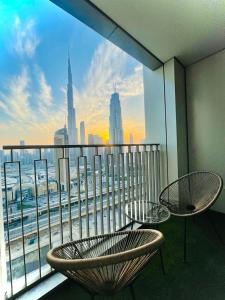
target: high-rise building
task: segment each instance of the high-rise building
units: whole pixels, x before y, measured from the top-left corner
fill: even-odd
[[[80,124],[80,144],[83,145],[85,144],[85,125],[84,121],[81,121]]]
[[[123,132],[122,121],[121,108],[119,96],[119,93],[115,92],[111,95],[110,103],[110,107],[109,126],[109,131],[110,143],[113,144],[123,144]]]
[[[129,143],[132,144],[134,143],[133,134],[130,133],[129,139]]]
[[[27,152],[25,149],[21,149],[19,153],[19,157],[22,163],[26,164],[28,159]],[[19,142],[20,146],[25,146],[25,142],[24,140],[20,140]]]
[[[89,134],[88,135],[88,144],[91,145],[95,145],[102,144],[103,142],[101,137],[97,135]]]
[[[3,150],[0,149],[0,164],[3,163],[4,158],[4,154]]]
[[[94,154],[95,153],[94,148],[90,147],[89,149],[88,147],[88,161],[90,166],[92,167],[93,158]],[[94,145],[94,135],[92,134],[88,134],[88,145]]]
[[[68,75],[67,94],[67,110],[68,114],[67,118],[68,126],[67,125],[68,131],[68,144],[73,145],[78,143],[78,137],[76,123],[76,111],[74,107],[73,98],[73,89],[72,74],[70,61],[70,57],[68,57]]]
[[[24,160],[25,154],[25,149],[21,149],[20,152],[21,158],[23,158]],[[20,140],[19,142],[20,146],[25,146],[25,141],[24,140]]]
[[[56,179],[59,185],[60,182],[60,188],[63,190],[67,190],[69,176],[68,175],[67,163],[65,159],[59,159],[63,157],[63,149],[61,148],[56,148],[54,152],[54,156],[56,175]],[[54,135],[54,145],[64,145],[68,144],[68,135],[66,126],[63,127],[65,128],[62,128],[56,131]],[[68,152],[67,150],[64,157],[67,158],[68,156]]]
[[[92,134],[88,134],[88,145],[94,145],[94,135]]]

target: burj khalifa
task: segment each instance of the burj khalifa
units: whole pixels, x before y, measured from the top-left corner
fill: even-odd
[[[73,145],[78,144],[78,131],[76,125],[76,111],[74,107],[73,98],[73,87],[72,76],[70,60],[70,55],[68,58],[68,75],[67,94],[67,108],[68,116],[67,114],[68,137],[68,141],[69,145]]]

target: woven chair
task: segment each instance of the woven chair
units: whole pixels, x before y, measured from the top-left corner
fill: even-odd
[[[160,203],[168,207],[172,215],[180,217],[184,217],[184,261],[186,261],[187,247],[187,218],[204,212],[212,206],[218,197],[222,189],[223,183],[221,177],[215,173],[203,171],[198,171],[187,174],[168,185],[164,190],[160,193],[159,198]]]
[[[162,233],[156,230],[144,229],[135,231],[123,231],[110,234],[100,235],[71,242],[64,244],[49,251],[47,255],[47,262],[54,268],[75,281],[89,292],[93,299],[96,294],[111,295],[130,285],[133,299],[134,297],[132,283],[149,261],[152,256],[158,251],[164,239]]]

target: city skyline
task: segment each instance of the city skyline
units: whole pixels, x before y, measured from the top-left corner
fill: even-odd
[[[63,138],[62,146],[64,144],[74,145],[79,144],[86,144],[85,137],[85,122],[83,121],[80,122],[80,133],[78,139],[78,130],[76,124],[76,109],[74,105],[73,92],[73,84],[71,66],[70,60],[70,56],[68,53],[68,71],[67,94],[67,128],[65,124],[64,128],[60,129],[55,132],[54,139],[54,144],[58,144],[55,141],[55,137],[57,133],[63,131],[67,130],[68,134],[68,138]],[[123,144],[124,139],[123,132],[123,127],[121,107],[120,101],[119,94],[116,90],[116,84],[113,93],[111,94],[109,108],[109,144]],[[102,144],[102,138],[96,134],[90,133],[88,135],[88,144]]]
[[[110,97],[113,91],[113,83],[117,82],[117,89],[120,95],[124,132],[124,141],[128,142],[131,131],[135,142],[140,142],[144,137],[144,118],[143,83],[142,65],[117,47],[52,3],[47,1],[24,1],[19,10],[14,2],[5,4],[0,0],[0,16],[4,16],[0,21],[0,33],[1,50],[0,57],[0,128],[1,144],[18,144],[20,140],[25,140],[26,144],[52,144],[54,133],[57,129],[62,128],[67,121],[67,64],[68,47],[70,51],[71,70],[73,74],[73,83],[72,87],[77,116],[75,128],[79,128],[80,121],[85,121],[86,136],[92,134],[100,136],[105,143],[109,138],[109,129],[108,125]],[[55,28],[53,33],[49,23]],[[137,108],[140,113],[136,114]]]

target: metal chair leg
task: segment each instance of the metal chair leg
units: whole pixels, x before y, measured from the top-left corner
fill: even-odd
[[[130,286],[130,288],[131,296],[133,300],[135,300],[135,293],[134,288],[132,283]]]
[[[158,252],[160,257],[161,266],[163,275],[166,275],[165,267],[164,262],[162,251],[161,247]]]
[[[134,222],[132,222],[131,226],[131,230],[133,230]]]
[[[185,217],[184,220],[184,261],[186,264],[187,260],[187,217]]]

